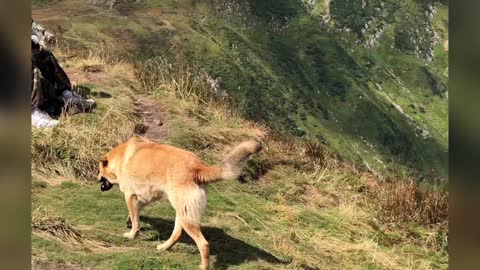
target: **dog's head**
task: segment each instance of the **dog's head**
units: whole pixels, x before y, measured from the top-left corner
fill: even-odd
[[[113,184],[117,183],[117,179],[116,175],[112,172],[112,166],[109,166],[109,161],[107,156],[103,156],[99,161],[99,173],[97,178],[100,183],[101,181],[101,191],[106,191],[110,190],[113,186]]]

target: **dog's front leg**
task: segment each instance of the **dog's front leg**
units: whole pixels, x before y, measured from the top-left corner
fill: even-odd
[[[131,230],[123,235],[123,236],[133,240],[136,236],[139,230],[139,213],[138,200],[136,195],[134,194],[129,194],[125,193],[125,198],[127,206],[129,212],[129,216],[132,224]]]

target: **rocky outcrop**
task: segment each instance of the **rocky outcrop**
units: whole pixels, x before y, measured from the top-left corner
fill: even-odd
[[[311,14],[314,9],[316,4],[316,0],[301,0],[301,3],[303,7],[308,14]]]

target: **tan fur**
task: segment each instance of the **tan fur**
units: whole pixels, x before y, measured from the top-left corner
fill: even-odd
[[[213,166],[209,166],[193,153],[179,148],[164,144],[157,144],[149,140],[138,137],[133,137],[126,142],[115,147],[100,160],[98,178],[105,177],[111,184],[118,184],[125,197],[132,225],[132,230],[123,235],[133,239],[139,231],[139,213],[142,207],[159,199],[165,194],[176,211],[175,227],[170,238],[162,244],[157,246],[157,249],[170,249],[180,237],[183,228],[195,242],[200,252],[202,261],[201,268],[205,270],[209,268],[209,247],[200,230],[200,220],[207,203],[206,187],[208,183],[225,179],[234,179],[239,176],[249,157],[263,149],[260,141],[246,141],[235,147],[221,164]]]

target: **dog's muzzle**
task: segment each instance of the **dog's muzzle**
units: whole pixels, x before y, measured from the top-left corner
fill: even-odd
[[[103,177],[98,181],[101,182],[101,187],[100,187],[102,192],[105,191],[106,191],[110,190],[113,186],[114,185],[110,183],[106,178]]]

